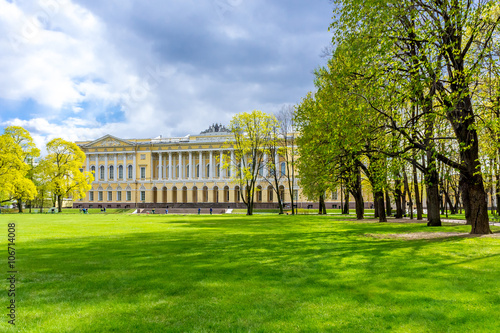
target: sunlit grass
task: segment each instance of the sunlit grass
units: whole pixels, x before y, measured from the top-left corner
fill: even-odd
[[[392,238],[376,238],[366,235],[449,231],[469,233],[471,227],[457,226],[429,228],[422,224],[343,222],[331,216],[190,216],[95,214],[13,215],[0,215],[3,233],[0,246],[6,248],[7,222],[16,222],[17,233],[18,292],[16,296],[18,321],[15,330],[9,328],[4,314],[0,331],[42,332],[163,332],[256,331],[260,332],[319,331],[346,332],[385,331],[404,332],[457,332],[500,331],[500,237],[451,237],[428,240],[404,240]],[[0,305],[6,310],[7,294],[2,293]]]

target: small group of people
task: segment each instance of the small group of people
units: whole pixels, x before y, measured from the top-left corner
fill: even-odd
[[[201,213],[201,208],[198,208],[198,215],[202,214]],[[210,207],[210,215],[212,215],[213,211],[212,207]]]
[[[88,214],[88,208],[80,208],[80,213]]]

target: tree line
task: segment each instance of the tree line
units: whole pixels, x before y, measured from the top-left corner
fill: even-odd
[[[4,129],[4,133],[0,137],[0,203],[15,202],[21,214],[25,204],[31,211],[31,207],[39,207],[42,213],[46,199],[51,200],[53,208],[57,205],[59,213],[62,209],[63,198],[70,197],[74,199],[84,198],[95,177],[89,172],[83,171],[82,166],[85,160],[85,154],[77,145],[59,138],[54,139],[46,144],[46,155],[41,158],[41,152],[36,146],[29,132],[20,126],[9,126]]]
[[[329,29],[334,34],[332,51],[326,66],[315,70],[316,91],[305,96],[296,108],[295,121],[301,134],[298,139],[300,179],[306,192],[320,198],[342,183],[355,199],[358,219],[363,217],[362,179],[367,179],[373,192],[376,217],[385,222],[392,198],[396,206],[396,218],[405,214],[408,199],[411,215],[415,203],[417,219],[422,219],[423,206],[422,197],[426,193],[428,226],[441,226],[440,210],[447,206],[453,213],[462,206],[472,234],[490,234],[488,205],[500,199],[500,68],[498,62],[500,55],[499,25],[500,21],[500,5],[497,1],[423,0],[392,0],[386,1],[334,0],[334,20]]]

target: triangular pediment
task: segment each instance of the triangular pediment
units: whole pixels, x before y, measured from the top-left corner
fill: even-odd
[[[134,144],[126,140],[121,139],[108,134],[96,140],[89,143],[84,146],[85,148],[94,147],[118,147],[129,146],[133,146]]]

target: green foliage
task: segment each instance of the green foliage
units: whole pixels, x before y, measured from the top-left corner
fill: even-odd
[[[50,141],[46,146],[48,153],[40,163],[40,168],[48,179],[47,187],[53,195],[57,196],[58,200],[59,211],[61,211],[62,199],[67,196],[71,196],[75,199],[84,198],[87,191],[91,189],[91,184],[94,179],[93,173],[87,171],[83,172],[80,170],[85,160],[85,154],[76,144],[58,138]]]
[[[234,142],[228,142],[228,145],[233,145],[235,156],[235,160],[227,160],[225,167],[231,167],[233,178],[240,186],[241,193],[245,193],[242,197],[244,202],[247,206],[247,214],[251,215],[253,211],[254,195],[256,182],[259,171],[263,166],[263,158],[268,142],[272,140],[273,136],[273,129],[277,126],[277,121],[275,117],[258,110],[255,110],[250,113],[241,113],[234,116],[230,123],[229,128],[234,137]]]

